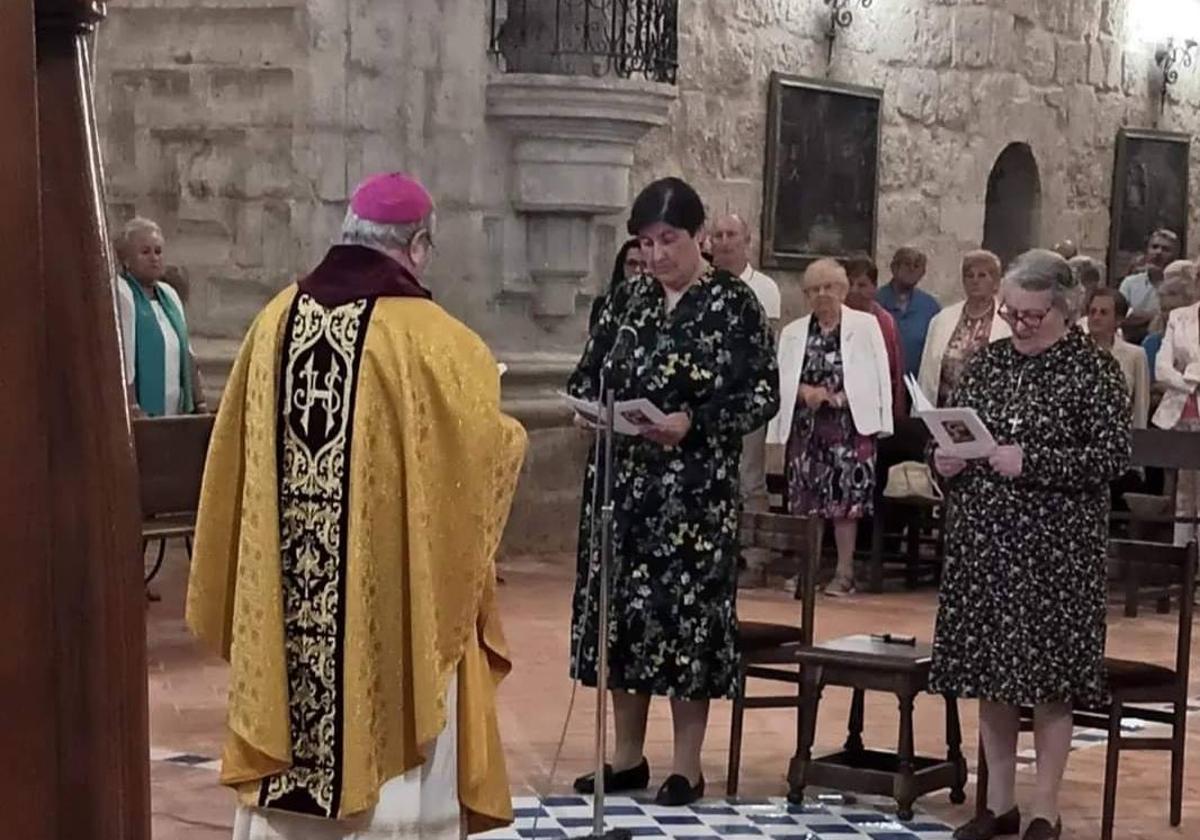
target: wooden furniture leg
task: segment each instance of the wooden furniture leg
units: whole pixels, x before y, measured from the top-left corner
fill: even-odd
[[[902,820],[911,820],[913,816],[913,804],[916,798],[914,779],[914,743],[913,720],[914,695],[907,690],[899,696],[900,720],[900,729],[898,749],[899,762],[894,795],[898,805],[898,817]]]
[[[816,725],[822,689],[822,667],[805,667],[802,679],[803,703],[802,703],[800,748],[798,754],[793,758],[788,774],[790,788],[788,795],[789,802],[796,804],[803,804],[803,792],[806,782],[807,767],[812,758],[812,750],[815,739]]]

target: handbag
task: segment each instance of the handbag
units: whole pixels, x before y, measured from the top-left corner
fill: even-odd
[[[943,494],[937,484],[928,465],[914,461],[906,461],[892,466],[888,472],[887,482],[883,494],[886,498],[899,499],[917,499],[928,502],[939,503],[943,501]]]

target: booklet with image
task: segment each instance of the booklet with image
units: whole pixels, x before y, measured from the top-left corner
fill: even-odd
[[[621,434],[635,436],[640,435],[643,428],[663,422],[667,417],[654,403],[644,398],[631,400],[619,401],[614,404],[614,431]],[[604,407],[599,403],[576,398],[559,391],[559,396],[578,414],[594,425],[601,425],[604,417]]]
[[[912,398],[913,414],[924,422],[943,453],[949,456],[970,460],[990,457],[997,447],[993,437],[974,410],[969,408],[936,408],[921,389],[915,377],[910,374],[905,377],[905,383]]]

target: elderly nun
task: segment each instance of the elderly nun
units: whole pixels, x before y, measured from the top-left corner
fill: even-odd
[[[1037,780],[1024,837],[1033,840],[1061,836],[1058,794],[1070,749],[1073,704],[1094,705],[1105,701],[1105,560],[1110,482],[1124,473],[1131,455],[1130,397],[1118,363],[1076,328],[1084,290],[1065,259],[1051,251],[1033,250],[1016,259],[1001,282],[999,314],[1011,325],[1012,337],[986,345],[968,363],[950,404],[974,409],[999,445],[990,458],[965,461],[934,450],[934,465],[948,485],[945,564],[934,643],[931,690],[980,700],[980,731],[989,770],[988,810],[960,828],[954,837],[977,840],[1019,833],[1022,820],[1014,793],[1019,706],[1034,707],[1037,751]]]

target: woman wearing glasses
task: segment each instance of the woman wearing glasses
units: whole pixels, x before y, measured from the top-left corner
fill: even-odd
[[[854,593],[853,561],[859,519],[872,513],[874,497],[876,439],[893,432],[892,389],[887,350],[879,323],[873,314],[852,309],[844,304],[850,285],[845,269],[832,259],[814,261],[803,274],[803,290],[813,312],[789,324],[782,332],[779,345],[780,411],[768,427],[767,442],[786,445],[786,468],[790,513],[832,523],[837,551],[837,571],[824,592],[833,598]]]
[[[931,691],[980,699],[980,737],[989,767],[988,798],[991,809],[955,831],[958,840],[978,840],[1018,834],[1022,823],[1014,792],[1019,706],[1034,707],[1037,751],[1037,784],[1024,840],[1060,837],[1058,794],[1070,747],[1073,705],[1104,702],[1105,564],[1110,482],[1125,472],[1131,448],[1130,396],[1116,361],[1076,328],[1084,290],[1061,255],[1038,249],[1018,257],[1002,280],[1000,313],[1012,327],[1013,337],[986,345],[968,364],[950,404],[975,409],[999,445],[992,457],[968,462],[934,451],[934,465],[948,485],[945,561],[930,680]]]

